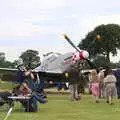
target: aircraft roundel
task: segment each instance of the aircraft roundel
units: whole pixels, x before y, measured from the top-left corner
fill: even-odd
[[[79,59],[80,59],[79,54],[79,52],[74,52],[76,53],[73,53],[72,61],[74,62],[75,61]]]
[[[79,59],[83,60],[88,58],[89,57],[89,53],[88,52],[83,50],[83,51],[73,53],[72,61],[74,62]]]

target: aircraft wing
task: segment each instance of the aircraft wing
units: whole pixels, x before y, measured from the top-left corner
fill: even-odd
[[[53,69],[49,70],[43,70],[41,66],[38,67],[33,70],[33,71],[38,73],[40,78],[44,79],[46,81],[51,81],[49,80],[55,81],[59,81],[63,80],[63,76],[64,77],[62,70],[61,72],[61,69],[57,69],[51,70]]]
[[[62,74],[64,72],[60,70],[62,69],[58,68],[54,69],[50,69],[48,70],[42,67],[43,66],[39,66],[32,71],[37,72],[42,72],[40,73],[45,72],[51,74],[49,73],[53,74],[51,73],[56,74],[59,73],[57,74]]]
[[[0,68],[0,72],[5,71],[3,72],[8,71],[15,72],[19,69],[6,68]]]
[[[17,71],[18,69],[4,68],[0,68],[0,79],[4,81],[15,81],[16,79]]]

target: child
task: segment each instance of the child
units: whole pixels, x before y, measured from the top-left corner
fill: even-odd
[[[90,86],[93,97],[94,96],[96,103],[97,103],[100,101],[98,100],[99,96],[99,84],[96,70],[93,70],[91,73],[91,85]]]

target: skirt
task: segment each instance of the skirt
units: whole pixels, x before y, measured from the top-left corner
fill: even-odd
[[[111,96],[115,96],[116,94],[116,87],[115,83],[109,83],[105,85],[106,97]]]
[[[91,91],[93,96],[99,96],[99,83],[92,83],[91,86]]]

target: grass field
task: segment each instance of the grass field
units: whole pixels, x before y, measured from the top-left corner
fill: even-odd
[[[100,100],[100,103],[94,103],[94,102],[91,95],[84,95],[82,99],[83,100],[77,101],[69,101],[68,96],[69,95],[48,95],[48,103],[46,104],[39,104],[39,111],[36,113],[26,113],[20,109],[18,109],[18,107],[17,103],[13,112],[9,117],[8,120],[120,120],[120,101],[116,100],[114,105],[107,105],[109,104],[105,103],[105,100]]]
[[[13,83],[15,82],[11,82],[1,81],[0,79],[0,91],[5,90],[11,90],[19,84]]]

